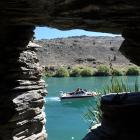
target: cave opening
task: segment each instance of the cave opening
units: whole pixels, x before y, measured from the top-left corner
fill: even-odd
[[[73,49],[70,51],[75,51],[76,47],[79,49],[78,43],[81,42],[86,39],[93,44],[93,48],[96,44],[98,48],[99,47],[102,47],[100,46],[105,45],[105,47],[109,47],[108,50],[113,53],[107,57],[106,58],[108,62],[104,65],[106,65],[110,66],[110,58],[112,61],[113,65],[113,66],[117,64],[116,59],[116,55],[118,60],[118,57],[120,57],[119,49],[121,45],[124,40],[119,34],[119,36],[110,34],[110,36],[105,39],[103,38],[105,38],[104,34],[99,34],[102,35],[101,40],[99,36],[98,35],[99,39],[93,35],[95,37],[88,38],[86,37],[90,37],[85,35],[79,36],[75,35],[75,34],[68,37],[59,36],[62,35],[62,32],[57,32],[57,37],[46,39],[46,37],[47,37],[45,33],[41,32],[37,36],[37,31],[35,31],[35,40],[34,42],[44,47],[43,48],[43,49],[38,52],[37,52],[39,59],[41,63],[45,68],[47,70],[54,71],[60,67],[66,67],[71,69],[71,66],[69,62],[67,66],[67,62],[61,62],[61,58],[59,57],[56,58],[56,54],[60,53],[62,58],[63,56],[66,61],[67,57],[63,54],[63,49],[67,48],[65,47],[71,48],[70,46],[74,45]],[[46,98],[46,103],[45,107],[46,117],[47,121],[46,126],[48,137],[50,134],[50,138],[55,140],[59,138],[64,139],[80,139],[76,134],[75,136],[74,132],[82,133],[81,138],[85,136],[86,132],[81,129],[81,132],[77,131],[80,128],[73,126],[71,126],[70,123],[73,125],[77,123],[76,122],[72,122],[68,123],[65,118],[69,119],[73,119],[77,120],[73,117],[69,118],[64,112],[64,116],[62,115],[64,111],[65,112],[70,115],[67,111],[69,110],[70,114],[74,112],[71,112],[71,108],[77,110],[81,108],[79,104],[78,106],[74,101],[62,102],[59,98],[59,91],[63,90],[66,91],[71,91],[76,88],[80,86],[78,82],[74,82],[78,80],[74,79],[76,78],[68,80],[67,78],[58,78],[54,77],[49,79],[44,78],[46,82],[47,85],[48,83],[48,94]],[[120,66],[122,61],[122,65],[121,67],[132,65],[129,60],[128,60],[121,55],[124,58],[117,61]],[[98,65],[92,57],[92,61],[90,55],[90,62],[93,61],[95,62],[89,65],[95,68],[97,64]],[[81,102],[80,100],[81,105],[83,108],[87,106],[89,102]],[[83,126],[85,130],[88,128],[87,125],[81,125],[81,123],[85,123],[80,119],[79,125]],[[65,132],[65,136],[69,131],[69,134],[71,130],[74,130],[73,135],[72,134],[65,137],[63,132]],[[65,42],[65,38],[67,40],[72,38],[72,42]],[[88,87],[83,86],[86,88],[92,89],[91,85],[90,84],[86,86]],[[76,84],[76,86],[74,86],[70,87],[72,83],[72,82]],[[48,29],[47,34],[52,36]],[[87,43],[87,41],[85,44],[81,44],[85,47]],[[83,79],[80,80],[87,81],[85,82],[89,83],[87,80]],[[109,80],[105,79],[102,81],[106,82]],[[75,117],[79,118],[79,116],[75,114]],[[107,55],[104,49],[103,53]],[[78,65],[80,63],[81,65],[81,62],[77,61]],[[97,83],[101,85],[103,84],[100,80],[101,83]],[[90,49],[88,45],[86,49]],[[70,50],[69,51],[65,52],[67,55]],[[102,42],[102,45],[97,43]],[[44,34],[42,38],[41,34]],[[54,50],[58,50],[55,53]],[[74,54],[70,54],[71,57]],[[105,59],[105,56],[103,56],[103,59]],[[95,90],[98,87],[94,87]],[[77,40],[80,38],[82,40]],[[91,54],[93,57],[93,52]],[[66,88],[64,87],[69,87],[71,88]],[[42,28],[43,30],[44,32],[44,28]],[[117,45],[117,49],[116,47],[115,45]],[[82,52],[86,52],[84,51],[82,50]],[[114,56],[115,56],[115,60],[114,60]],[[113,61],[115,61],[115,63],[113,63]],[[93,78],[92,80],[95,82]],[[134,79],[131,81],[130,79],[131,83]],[[51,59],[55,58],[54,60]],[[99,65],[102,64],[101,62]],[[67,131],[64,130],[67,129]],[[52,34],[54,33],[53,31]],[[114,38],[116,37],[117,39]],[[81,45],[80,48],[81,50]],[[96,59],[98,58],[93,58]],[[83,60],[82,63],[83,65]],[[109,81],[111,80],[110,78]]]
[[[139,66],[140,64],[140,43],[139,39],[140,33],[139,23],[140,19],[140,10],[139,1],[125,0],[108,0],[104,1],[100,0],[96,1],[86,0],[81,1],[79,0],[37,0],[39,1],[27,0],[18,1],[16,0],[1,0],[0,3],[0,29],[1,33],[0,42],[1,49],[0,54],[0,59],[1,63],[0,70],[0,75],[1,79],[0,84],[0,139],[5,140],[43,140],[46,138],[44,104],[45,102],[44,97],[46,93],[45,86],[45,82],[41,79],[42,75],[42,70],[35,52],[40,46],[28,41],[32,40],[34,30],[36,26],[48,26],[64,30],[69,29],[77,28],[101,32],[107,32],[121,34],[125,38],[120,48],[121,53],[128,58],[133,63]],[[95,139],[115,139],[119,140],[126,139],[140,139],[140,135],[137,128],[140,126],[139,115],[140,107],[139,102],[140,100],[139,91],[132,94],[123,94],[119,96],[105,96],[102,101],[102,108],[104,112],[104,119],[101,126],[87,135],[86,140]],[[110,137],[108,138],[103,134],[106,134]],[[114,53],[114,48],[110,50]],[[78,62],[83,62],[80,58]],[[92,44],[97,45],[94,41]],[[94,58],[87,60],[95,60]],[[117,58],[113,59],[117,61]]]

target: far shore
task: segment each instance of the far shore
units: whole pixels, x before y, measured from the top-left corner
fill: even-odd
[[[118,68],[120,67],[114,67],[103,65],[98,65],[97,67],[83,66],[78,66],[72,67],[66,66],[68,67],[64,66],[58,67],[49,66],[51,67],[46,66],[44,70],[43,75],[47,77],[82,77],[99,76],[126,76],[124,75],[129,76],[139,76],[140,74],[140,67],[134,65],[126,67]]]

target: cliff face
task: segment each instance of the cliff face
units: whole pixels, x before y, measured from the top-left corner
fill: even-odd
[[[82,36],[80,37],[58,38],[57,39],[45,40],[46,39],[35,41],[35,42],[43,47],[38,50],[37,54],[41,64],[47,66],[65,66],[84,65],[95,66],[100,64],[104,64],[109,65],[111,58],[113,66],[125,66],[130,64],[129,60],[124,57],[119,51],[119,47],[120,47],[123,41],[123,38],[118,36],[116,37],[92,37]]]
[[[21,27],[11,28],[9,27],[7,33],[5,30],[6,37],[3,41],[3,48],[1,48],[0,56],[1,66],[0,74],[1,78],[0,85],[0,140],[36,140],[36,139],[40,140],[44,140],[46,136],[45,125],[45,114],[43,109],[44,101],[44,97],[46,93],[45,84],[44,80],[41,79],[42,73],[43,68],[39,65],[39,61],[36,55],[36,50],[39,46],[30,42],[28,45],[28,41],[32,36],[34,27],[28,27]],[[13,36],[14,32],[16,34]],[[9,39],[10,43],[7,41]]]

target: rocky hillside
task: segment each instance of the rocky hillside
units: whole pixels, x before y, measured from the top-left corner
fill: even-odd
[[[123,38],[118,36],[114,37],[97,37],[79,36],[81,37],[76,37],[60,38],[48,40],[44,39],[40,40],[36,40],[35,42],[42,46],[37,53],[39,58],[42,65],[49,66],[62,66],[86,65],[95,66],[99,64],[104,64],[109,65],[110,61],[112,61],[113,66],[120,66],[129,65],[130,63],[118,50],[123,40]]]

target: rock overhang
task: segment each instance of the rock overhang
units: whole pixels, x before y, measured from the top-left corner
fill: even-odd
[[[2,20],[0,22],[1,26],[45,26],[57,28],[62,30],[75,29],[75,28],[93,31],[101,32],[105,32],[117,34],[122,34],[125,39],[125,43],[122,44],[120,51],[135,64],[140,65],[139,58],[140,54],[139,53],[139,44],[138,38],[140,27],[139,25],[140,21],[140,4],[139,0],[131,1],[133,0],[105,0],[107,1],[101,0],[93,0],[95,1],[87,0],[40,0],[36,1],[32,0],[20,0],[22,1],[14,0],[3,0],[0,2],[1,12],[0,16]],[[131,39],[131,44],[130,42]],[[127,48],[126,46],[127,43]]]
[[[123,30],[129,28],[134,28],[139,27],[139,22],[140,12],[139,1],[137,0],[133,1],[129,0],[125,1],[126,0],[105,0],[107,1],[99,0],[93,0],[95,1],[87,0],[40,0],[36,1],[32,0],[24,0],[20,1],[16,0],[5,0],[7,1],[2,0],[5,2],[1,2],[1,16],[3,16],[3,20],[0,22],[4,22],[6,20],[10,22],[6,23],[7,24],[24,25],[47,26],[55,27],[58,28],[63,29],[76,28],[80,28],[88,30],[104,31],[107,32],[122,33]]]

